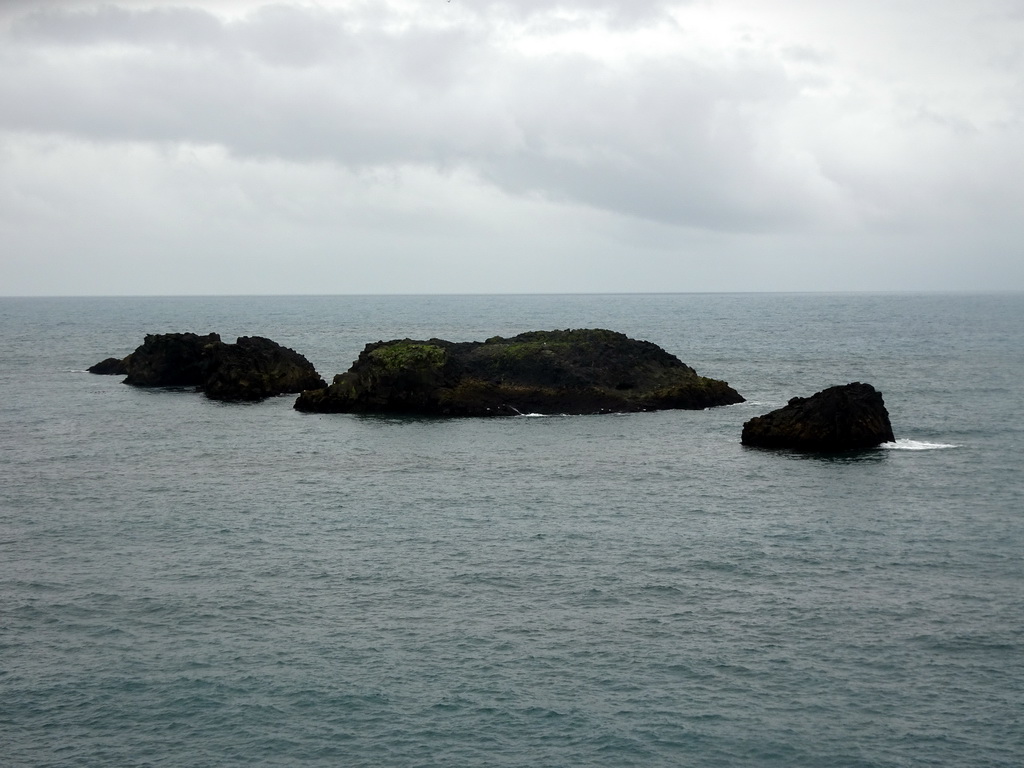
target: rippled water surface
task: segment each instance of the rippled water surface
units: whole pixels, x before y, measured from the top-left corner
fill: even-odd
[[[530,766],[1018,766],[1024,763],[1024,513],[1019,407],[1024,401],[1024,295],[668,295],[606,296],[0,299],[0,761],[11,766],[117,765]],[[366,342],[397,337],[467,339],[566,327],[607,327],[653,341],[708,376],[727,379],[749,402],[715,410],[601,416],[446,420],[299,414],[288,396],[253,405],[218,404],[187,391],[139,390],[82,371],[104,357],[129,353],[147,334],[176,331],[268,336],[307,355],[326,379],[347,368]],[[738,444],[743,421],[829,385],[866,380],[883,392],[899,442],[879,450],[832,457],[759,451]]]

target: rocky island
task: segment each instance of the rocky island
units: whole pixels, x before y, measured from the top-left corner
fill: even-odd
[[[233,344],[223,342],[218,334],[170,333],[147,335],[142,345],[123,359],[109,358],[89,368],[90,373],[126,375],[124,383],[142,387],[195,387],[212,399],[226,401],[254,401],[273,396],[327,386],[307,358],[264,337],[241,337]]]
[[[847,385],[831,387],[806,398],[794,397],[782,408],[748,421],[743,425],[741,439],[742,445],[819,452],[837,452],[868,449],[895,440],[889,417],[881,393],[868,383],[855,382]]]
[[[744,398],[725,382],[700,376],[682,361],[651,342],[637,340],[603,328],[528,332],[510,338],[494,337],[482,342],[453,342],[440,339],[379,341],[367,345],[349,370],[335,377],[331,386],[307,389],[297,398],[295,409],[308,412],[395,413],[447,416],[495,416],[531,413],[554,414],[582,414],[677,409],[699,409],[742,402]]]

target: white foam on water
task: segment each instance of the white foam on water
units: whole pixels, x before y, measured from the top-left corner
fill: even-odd
[[[883,443],[880,447],[884,449],[893,450],[902,450],[919,451],[955,448],[960,447],[952,444],[928,442],[902,438],[892,442]]]

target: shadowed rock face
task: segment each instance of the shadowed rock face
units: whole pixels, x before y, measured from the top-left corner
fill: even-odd
[[[882,395],[869,384],[857,382],[829,388],[807,398],[795,397],[782,408],[746,422],[743,427],[741,441],[744,445],[768,448],[784,448],[803,451],[834,452],[867,449],[895,439]]]
[[[128,372],[127,362],[131,356],[122,359],[110,357],[88,368],[88,372],[101,375],[126,375]]]
[[[201,386],[208,397],[220,400],[256,400],[284,393],[297,393],[306,389],[322,387],[326,384],[309,362],[300,354],[263,337],[239,337],[234,345],[224,344],[216,345],[210,351],[210,359],[205,380]]]
[[[743,398],[725,382],[698,376],[694,370],[653,343],[631,339],[620,333],[600,329],[529,332],[510,338],[495,337],[483,342],[453,342],[437,339],[422,341],[406,339],[368,344],[348,372],[336,376],[330,387],[302,392],[295,405],[297,410],[315,412],[396,413],[461,416],[490,416],[522,413],[573,414],[638,411],[677,408],[696,409],[742,402]]]
[[[171,387],[202,386],[206,376],[213,347],[224,345],[217,333],[200,336],[193,333],[147,334],[143,342],[128,358],[126,384],[143,387]]]
[[[253,401],[285,393],[296,393],[308,388],[324,387],[325,383],[312,366],[303,356],[268,339],[260,337],[240,337],[235,344],[224,343],[216,333],[201,336],[191,333],[146,335],[143,345],[121,361],[111,357],[89,369],[93,373],[127,374],[124,383],[144,387],[197,387],[212,399],[230,401]]]

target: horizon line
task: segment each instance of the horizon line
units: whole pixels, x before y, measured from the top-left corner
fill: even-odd
[[[454,297],[537,296],[639,296],[722,295],[870,295],[874,294],[901,295],[984,295],[999,294],[1003,295],[1024,293],[1024,289],[1014,288],[981,288],[977,289],[832,289],[810,290],[705,290],[683,291],[583,291],[493,292],[484,291],[450,292],[397,292],[393,293],[373,292],[339,293],[212,293],[181,294],[177,293],[160,294],[156,293],[94,294],[22,294],[0,295],[0,299],[155,299],[178,298],[345,298]]]

